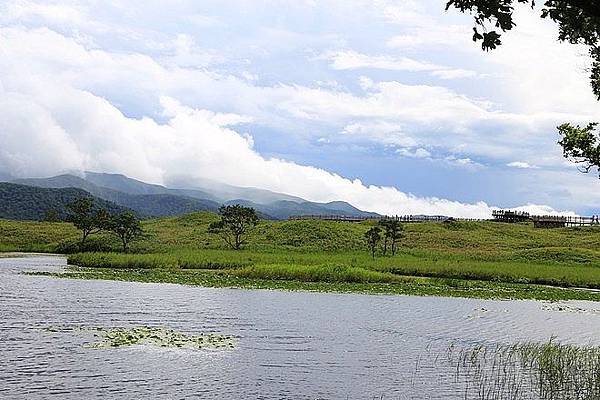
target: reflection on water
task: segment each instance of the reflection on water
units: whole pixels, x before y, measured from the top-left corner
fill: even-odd
[[[454,370],[442,361],[450,343],[465,346],[481,343],[511,343],[517,341],[546,341],[552,336],[565,343],[599,344],[600,304],[570,302],[561,307],[530,301],[489,301],[485,300],[313,293],[201,288],[164,284],[71,280],[21,275],[24,270],[59,270],[66,264],[63,257],[36,256],[20,258],[0,258],[0,398],[46,398],[52,395],[62,398],[149,398],[264,399],[283,398],[306,399],[403,399],[422,398],[441,399],[464,398],[459,383],[454,382]],[[50,332],[44,328],[60,326],[86,327],[143,326],[169,327],[187,334],[221,334],[239,337],[234,351],[174,349],[139,346],[102,350],[84,347],[91,339],[81,334]]]

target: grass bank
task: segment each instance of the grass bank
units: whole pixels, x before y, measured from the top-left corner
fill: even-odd
[[[220,269],[264,279],[302,279],[306,276],[320,276],[319,271],[331,269],[350,271],[357,268],[371,273],[388,277],[388,283],[393,277],[406,276],[475,280],[495,282],[550,285],[567,288],[571,287],[595,289],[600,289],[600,267],[593,262],[550,261],[541,257],[535,261],[513,255],[513,259],[499,260],[455,254],[445,254],[440,252],[403,249],[393,257],[380,257],[373,259],[365,252],[350,251],[346,252],[317,253],[295,252],[287,250],[263,252],[262,251],[200,250],[175,250],[169,253],[132,254],[110,253],[82,253],[70,255],[68,259],[70,264],[86,267],[113,268],[121,269],[128,268]]]
[[[241,251],[230,251],[218,236],[208,234],[208,225],[219,217],[209,213],[196,213],[183,216],[143,221],[146,237],[133,245],[131,254],[116,253],[119,244],[110,236],[97,235],[90,246],[101,251],[69,254],[69,263],[89,269],[69,272],[70,276],[131,280],[222,286],[308,289],[439,295],[474,297],[560,299],[571,298],[597,299],[597,294],[570,289],[575,288],[600,289],[600,231],[597,227],[542,230],[527,224],[505,224],[489,222],[469,222],[406,224],[398,254],[372,259],[365,248],[363,235],[373,222],[349,223],[325,221],[262,221],[248,236],[248,245]],[[68,253],[74,249],[79,233],[68,224],[0,221],[0,251],[46,251]],[[372,290],[360,285],[373,286]]]

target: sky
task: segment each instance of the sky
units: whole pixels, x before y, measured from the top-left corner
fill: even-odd
[[[0,0],[0,177],[42,177],[84,171],[119,173],[151,183],[192,187],[204,177],[233,185],[257,187],[299,196],[312,201],[345,200],[362,209],[387,214],[440,214],[461,217],[488,217],[493,207],[516,208],[536,213],[600,213],[600,183],[597,176],[579,173],[576,166],[562,157],[556,126],[564,122],[585,123],[598,120],[598,106],[588,85],[586,48],[557,42],[557,26],[539,18],[540,9],[518,8],[516,15],[517,28],[503,36],[503,46],[486,54],[472,39],[472,18],[444,8],[444,0],[278,0],[68,1]]]

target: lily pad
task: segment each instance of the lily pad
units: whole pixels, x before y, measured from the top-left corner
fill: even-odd
[[[52,332],[67,331],[76,330],[86,332],[93,332],[95,337],[99,337],[98,341],[87,345],[86,347],[97,348],[116,348],[137,345],[150,345],[159,347],[170,348],[204,349],[204,348],[225,349],[231,349],[235,347],[236,341],[235,337],[231,336],[213,334],[193,335],[189,335],[170,329],[159,327],[142,326],[138,327],[115,327],[111,328],[93,327],[89,327],[74,329],[68,329],[46,328],[45,330]]]

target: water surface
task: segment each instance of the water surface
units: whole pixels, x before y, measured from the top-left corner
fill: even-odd
[[[75,399],[114,398],[298,399],[457,399],[464,398],[460,384],[455,382],[453,369],[444,362],[445,351],[451,343],[466,347],[479,343],[511,343],[528,340],[545,341],[554,336],[562,342],[600,345],[600,303],[566,302],[563,307],[532,301],[498,301],[431,297],[389,296],[203,288],[166,284],[74,280],[22,275],[26,271],[60,271],[66,263],[63,257],[31,256],[20,258],[0,258],[0,398],[40,399],[49,397]],[[95,340],[88,334],[73,332],[47,332],[48,327],[104,327],[141,325],[160,326],[191,334],[212,333],[238,336],[237,348],[233,350],[178,350],[141,346],[112,349],[90,349],[83,345]]]

